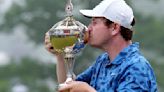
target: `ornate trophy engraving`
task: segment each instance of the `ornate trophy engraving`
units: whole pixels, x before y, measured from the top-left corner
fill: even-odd
[[[68,0],[68,2],[65,9],[67,15],[65,19],[61,21],[60,21],[53,26],[48,32],[50,36],[50,41],[52,45],[55,49],[56,52],[61,53],[64,55],[66,69],[67,73],[67,77],[66,82],[71,81],[72,81],[73,77],[73,68],[75,59],[75,55],[83,49],[85,45],[86,42],[87,44],[87,31],[86,33],[87,27],[78,21],[77,21],[73,18],[72,9],[73,11],[73,6],[71,2],[71,0]],[[65,83],[61,83],[63,84],[59,84],[59,87],[66,85]]]

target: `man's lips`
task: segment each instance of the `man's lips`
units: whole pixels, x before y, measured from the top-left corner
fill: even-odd
[[[89,32],[87,32],[89,31],[85,32],[84,37],[84,42],[85,44],[88,43],[90,36]]]

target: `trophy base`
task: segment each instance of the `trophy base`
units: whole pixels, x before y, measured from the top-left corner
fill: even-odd
[[[65,83],[60,84],[58,85],[58,89],[62,87],[67,86],[67,84]]]
[[[58,92],[59,89],[65,86],[67,86],[67,84],[66,83],[62,83],[58,85],[57,84],[56,91]],[[66,91],[61,91],[64,92],[69,92],[69,90],[64,90]]]
[[[73,79],[71,78],[67,78],[65,82],[58,85],[57,86],[57,92],[58,90],[59,89],[63,87],[69,85],[66,83],[73,81]],[[63,91],[65,92],[69,92],[69,90],[65,90],[67,91]]]

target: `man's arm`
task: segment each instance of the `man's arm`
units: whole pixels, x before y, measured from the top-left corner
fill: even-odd
[[[54,49],[56,48],[53,48],[50,42],[50,38],[48,33],[46,33],[45,36],[45,46],[47,50],[55,56],[56,56],[57,59],[56,70],[58,82],[61,83],[65,82],[66,78],[66,71],[64,61],[64,59],[62,55],[58,53],[56,53]]]
[[[56,68],[57,78],[59,83],[61,83],[65,82],[66,78],[66,71],[64,61],[64,59],[62,55],[56,55],[57,61]]]

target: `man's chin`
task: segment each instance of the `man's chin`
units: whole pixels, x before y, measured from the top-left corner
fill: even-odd
[[[97,48],[100,47],[95,44],[91,42],[88,42],[88,46],[89,45],[93,47]]]

